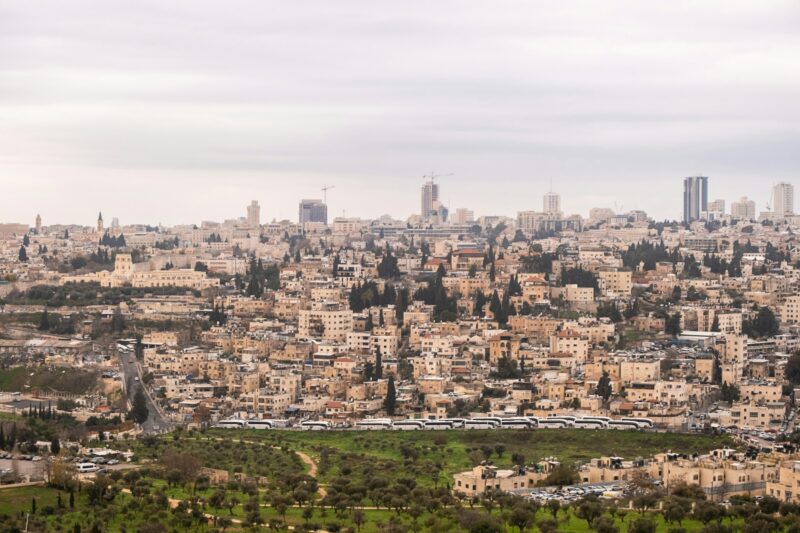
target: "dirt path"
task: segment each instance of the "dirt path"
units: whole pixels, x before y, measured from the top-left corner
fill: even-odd
[[[184,500],[177,499],[168,497],[168,504],[170,509],[174,509],[178,507]],[[223,518],[218,515],[210,514],[212,513],[203,513],[203,516],[207,519],[212,521],[217,518]],[[229,518],[233,524],[240,524],[243,522],[239,519],[235,518]],[[131,494],[131,490],[127,488],[124,488],[120,490],[122,493]]]
[[[318,467],[315,461],[307,454],[298,450],[294,450],[294,452],[309,469],[308,474],[311,477],[316,479],[318,476]],[[243,439],[239,438],[240,439],[230,439],[231,441],[262,446],[269,446],[267,443]],[[318,493],[321,499],[328,495],[326,489],[320,485],[318,485]],[[213,440],[222,441],[225,440],[220,437],[214,437]],[[281,447],[273,447],[279,449]]]
[[[309,467],[308,475],[311,477],[316,479],[318,475],[318,467],[316,463],[310,456],[303,452],[299,451],[295,451],[296,455]],[[325,498],[327,494],[326,489],[322,486],[318,484],[318,492],[321,498]]]

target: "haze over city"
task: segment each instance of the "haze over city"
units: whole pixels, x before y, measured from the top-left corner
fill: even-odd
[[[7,2],[0,6],[0,176],[3,189],[2,220],[30,223],[31,212],[46,213],[48,222],[92,224],[100,208],[127,222],[176,224],[233,217],[250,197],[261,201],[265,220],[294,218],[299,199],[320,197],[322,185],[336,185],[329,195],[330,215],[373,217],[386,213],[401,219],[416,211],[422,175],[434,171],[452,176],[441,179],[443,201],[452,210],[465,206],[479,215],[509,215],[537,207],[550,185],[562,195],[564,212],[585,215],[591,207],[642,209],[656,219],[680,219],[681,178],[697,174],[711,177],[709,196],[730,201],[747,195],[764,210],[773,183],[794,178],[800,159],[798,92],[800,88],[798,10],[795,2],[602,3],[503,2],[490,9],[481,2],[341,3],[208,2],[111,4],[98,2]]]

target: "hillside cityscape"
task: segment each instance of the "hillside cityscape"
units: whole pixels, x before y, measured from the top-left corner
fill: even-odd
[[[709,200],[709,177],[685,177],[678,220],[654,221],[643,211],[620,212],[599,205],[586,215],[565,215],[558,192],[544,193],[541,210],[476,217],[470,208],[447,212],[435,175],[427,175],[420,191],[420,210],[404,220],[328,217],[327,198],[300,200],[297,220],[263,221],[258,199],[244,206],[241,217],[172,226],[128,224],[101,212],[94,226],[49,223],[38,213],[33,224],[0,223],[0,354],[2,482],[31,498],[29,512],[7,512],[4,523],[12,529],[24,519],[48,530],[123,530],[118,520],[134,520],[136,531],[255,529],[429,531],[572,531],[573,521],[597,531],[680,530],[684,518],[704,531],[794,529],[800,480],[795,394],[800,382],[800,269],[793,185],[774,184],[769,209],[758,212],[752,200]]]
[[[0,0],[0,533],[800,533],[800,210],[794,192],[800,166],[800,4],[795,0],[668,2],[565,0],[323,1]]]

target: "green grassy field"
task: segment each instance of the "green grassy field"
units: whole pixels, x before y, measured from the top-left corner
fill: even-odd
[[[320,479],[325,480],[339,475],[343,466],[353,472],[352,466],[368,460],[371,471],[385,471],[386,475],[394,477],[403,471],[419,475],[424,482],[438,482],[447,483],[455,472],[471,468],[477,461],[487,459],[486,454],[491,449],[488,459],[500,467],[513,466],[513,456],[520,456],[529,464],[547,457],[555,457],[566,463],[582,463],[596,457],[615,455],[628,459],[645,458],[661,452],[704,453],[715,448],[734,445],[728,437],[666,433],[578,430],[559,430],[527,431],[514,430],[494,431],[411,432],[391,431],[335,431],[313,432],[241,430],[212,430],[202,434],[196,434],[196,438],[232,438],[286,447],[307,453],[320,462]]]

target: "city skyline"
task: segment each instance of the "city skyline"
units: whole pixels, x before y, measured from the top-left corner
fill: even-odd
[[[658,219],[680,219],[680,204],[663,200],[675,197],[681,175],[706,175],[712,178],[711,198],[724,189],[728,202],[746,194],[763,210],[776,183],[793,180],[800,159],[796,95],[800,82],[793,67],[800,46],[793,3],[714,3],[701,6],[578,5],[574,7],[510,2],[504,10],[488,10],[480,4],[425,6],[424,10],[387,9],[387,5],[291,5],[274,11],[268,3],[222,13],[211,3],[195,2],[191,8],[138,5],[119,9],[88,0],[70,7],[69,24],[63,24],[64,8],[57,3],[3,5],[0,20],[0,93],[5,117],[0,126],[0,175],[5,195],[3,220],[27,221],[38,211],[46,221],[92,223],[92,212],[102,208],[124,220],[171,224],[230,216],[245,199],[259,199],[263,220],[295,218],[299,199],[321,197],[322,185],[337,185],[328,197],[329,219],[340,215],[405,217],[419,210],[419,178],[430,170],[454,175],[441,180],[443,206],[470,208],[477,216],[537,209],[551,182],[561,196],[563,212],[584,214],[594,207],[642,209]]]
[[[513,212],[481,212],[470,206],[441,205],[447,217],[445,222],[433,216],[427,217],[422,216],[426,205],[440,205],[439,184],[427,179],[417,194],[422,207],[404,214],[395,214],[388,211],[369,217],[358,213],[338,214],[329,211],[330,205],[320,198],[303,198],[294,200],[299,208],[295,208],[293,214],[284,217],[272,216],[266,212],[262,218],[261,201],[257,199],[250,200],[243,213],[234,211],[242,205],[234,206],[233,212],[220,214],[218,218],[203,216],[195,220],[179,220],[162,225],[196,224],[205,221],[244,220],[252,227],[254,221],[264,224],[274,221],[320,222],[328,224],[337,218],[375,219],[388,215],[397,220],[418,219],[420,223],[461,223],[456,220],[459,211],[468,211],[475,220],[483,216],[498,216],[516,219],[520,213],[537,213],[567,216],[577,215],[587,220],[591,219],[591,211],[598,209],[609,209],[619,215],[636,211],[644,211],[652,220],[663,221],[686,222],[687,208],[693,213],[689,221],[718,218],[732,215],[739,218],[747,218],[742,215],[746,210],[754,221],[762,214],[789,215],[794,214],[794,188],[791,182],[784,181],[770,185],[768,189],[768,199],[761,205],[750,196],[730,197],[714,192],[713,186],[715,181],[706,176],[680,178],[674,181],[682,185],[681,201],[675,200],[676,210],[683,209],[677,216],[661,218],[654,216],[645,210],[634,207],[629,208],[618,202],[611,206],[594,205],[584,212],[577,212],[561,209],[562,194],[552,188],[542,193],[538,200],[534,200],[530,209],[523,209]],[[42,212],[36,212],[33,227],[50,224],[97,225],[102,219],[86,223],[81,220],[42,222]],[[687,192],[687,180],[703,180],[702,191]],[[127,220],[121,224],[154,224],[153,220]],[[691,199],[693,207],[687,206],[687,194],[698,194],[704,198]],[[28,223],[27,219],[17,220],[0,220],[0,223]],[[114,216],[115,226],[119,226],[119,216]],[[742,201],[751,205],[745,210],[742,206]],[[677,199],[679,191],[675,191],[671,198]],[[703,203],[704,208],[693,203]],[[324,192],[333,187],[324,187]],[[575,199],[568,198],[568,204]],[[287,198],[284,203],[293,201]]]

